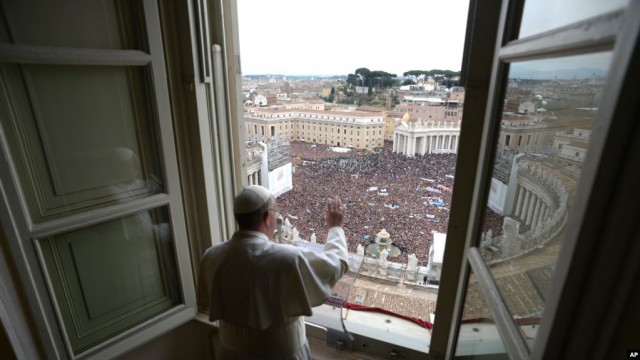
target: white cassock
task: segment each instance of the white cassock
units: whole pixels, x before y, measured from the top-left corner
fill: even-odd
[[[339,227],[333,227],[329,229],[323,254],[291,245],[271,242],[265,234],[253,231],[237,231],[230,240],[208,249],[202,258],[198,282],[198,304],[200,309],[209,311],[209,321],[219,320],[221,351],[219,355],[221,359],[311,359],[305,332],[303,316],[312,316],[312,307],[320,305],[330,296],[333,286],[348,269],[348,254],[344,230]]]

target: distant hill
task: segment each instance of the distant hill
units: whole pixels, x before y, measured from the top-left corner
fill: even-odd
[[[272,74],[243,74],[243,77],[248,78],[256,79],[261,78],[281,78],[285,77],[288,79],[309,79],[313,78],[318,79],[345,79],[348,77],[345,75],[294,75]]]
[[[532,79],[551,79],[558,78],[558,79],[589,78],[595,74],[597,76],[604,76],[608,73],[606,69],[594,68],[561,69],[555,70],[536,70],[522,67],[515,64],[511,66],[509,77],[511,78]]]

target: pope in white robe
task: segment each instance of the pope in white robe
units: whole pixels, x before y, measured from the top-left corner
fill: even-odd
[[[198,282],[198,303],[201,310],[209,312],[209,321],[219,321],[220,347],[217,358],[224,359],[311,359],[306,337],[303,316],[312,315],[312,307],[322,304],[331,294],[333,286],[348,269],[348,254],[344,232],[341,227],[344,207],[339,199],[331,199],[328,203],[327,216],[328,236],[322,253],[286,244],[279,244],[271,241],[277,215],[275,200],[266,188],[254,185],[245,188],[235,199],[234,212],[240,228],[229,241],[209,248],[202,257]]]

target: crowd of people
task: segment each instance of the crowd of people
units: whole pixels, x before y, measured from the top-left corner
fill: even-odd
[[[347,207],[346,220],[344,226],[350,251],[355,253],[359,243],[365,247],[375,241],[376,234],[384,228],[391,236],[392,243],[401,250],[401,255],[388,260],[395,262],[406,263],[408,255],[413,253],[418,257],[420,266],[426,265],[430,245],[433,238],[432,231],[446,233],[455,163],[455,154],[434,154],[410,158],[403,155],[392,153],[390,146],[371,152],[352,151],[345,153],[333,151],[330,147],[319,145],[313,147],[309,144],[293,142],[289,148],[294,166],[293,189],[278,198],[279,210],[299,231],[301,238],[308,239],[316,232],[318,242],[323,243],[322,234],[327,233],[324,221],[325,199],[338,194]]]

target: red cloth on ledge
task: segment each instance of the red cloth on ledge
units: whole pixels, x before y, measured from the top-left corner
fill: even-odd
[[[427,321],[414,317],[402,315],[396,313],[382,308],[376,307],[370,307],[362,305],[346,302],[344,305],[344,307],[351,310],[366,311],[370,311],[379,312],[387,314],[417,323],[419,325],[428,329],[432,329],[433,324]]]

